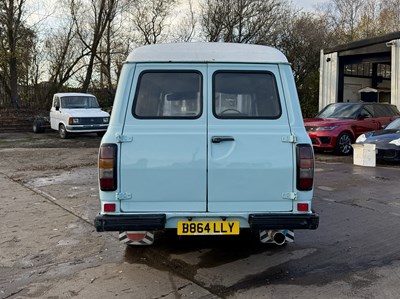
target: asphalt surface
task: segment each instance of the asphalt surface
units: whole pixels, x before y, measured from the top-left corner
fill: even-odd
[[[177,237],[174,232],[161,232],[156,235],[156,243],[151,247],[126,247],[118,243],[116,234],[95,232],[92,224],[99,207],[96,176],[97,150],[100,140],[96,135],[83,135],[62,141],[53,133],[40,134],[21,133],[17,134],[0,134],[0,181],[2,205],[0,205],[0,298],[109,298],[113,297],[124,298],[398,298],[400,275],[400,208],[399,165],[379,164],[375,167],[354,166],[351,157],[339,157],[329,154],[317,154],[314,208],[320,215],[320,225],[317,230],[295,231],[295,243],[282,246],[260,244],[250,233],[232,237]]]

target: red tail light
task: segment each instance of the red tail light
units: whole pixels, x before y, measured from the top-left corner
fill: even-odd
[[[297,211],[302,212],[307,212],[309,209],[309,204],[307,203],[298,203],[297,206]]]
[[[99,159],[99,179],[100,189],[103,191],[113,191],[117,189],[117,144],[104,144],[100,146]]]
[[[296,148],[297,162],[297,189],[303,191],[312,190],[313,186],[314,174],[314,156],[312,146],[308,144],[298,144]]]
[[[106,203],[106,205],[105,203],[103,207],[104,211],[105,212],[115,212],[116,210],[116,205],[113,203]]]

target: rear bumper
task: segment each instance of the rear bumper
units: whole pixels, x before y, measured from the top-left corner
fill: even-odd
[[[315,213],[310,214],[249,214],[249,220],[250,228],[254,230],[277,229],[317,229],[319,224],[319,215]]]
[[[150,231],[161,230],[165,228],[167,219],[166,214],[146,214],[124,215],[104,215],[98,214],[95,218],[94,222],[96,230],[99,232],[110,231]],[[252,214],[248,215],[248,227],[253,230],[280,229],[317,229],[319,222],[319,215],[315,213],[309,214]]]
[[[95,217],[94,223],[97,232],[112,231],[151,231],[163,229],[165,226],[166,218],[166,214],[154,214],[132,215],[102,215],[100,214]]]

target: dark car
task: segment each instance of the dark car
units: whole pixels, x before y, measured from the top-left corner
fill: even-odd
[[[315,118],[304,120],[306,130],[312,142],[314,149],[319,150],[329,150],[341,155],[347,155],[351,153],[352,148],[351,144],[355,141],[357,137],[364,133],[369,131],[380,130],[396,118],[400,116],[400,112],[395,105],[379,103],[372,103],[358,102],[356,103],[337,103],[329,104],[317,114]]]
[[[384,129],[365,133],[361,135],[357,138],[356,143],[367,144],[376,144],[376,159],[381,160],[393,162],[400,162],[400,117],[392,122]]]

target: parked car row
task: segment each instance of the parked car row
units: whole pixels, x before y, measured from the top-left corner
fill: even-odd
[[[376,160],[382,160],[396,162],[400,162],[400,118],[397,118],[388,125],[382,130],[373,131],[365,133],[361,135],[356,139],[356,143],[361,144],[376,144]]]
[[[339,155],[349,155],[352,151],[352,143],[372,143],[377,145],[377,159],[382,159],[400,162],[400,113],[395,105],[380,103],[361,103],[334,103],[328,105],[313,118],[308,118],[303,121],[315,151],[332,151]],[[60,93],[54,95],[53,103],[50,113],[50,118],[35,118],[33,125],[33,131],[40,134],[47,128],[58,130],[61,138],[67,138],[68,134],[79,132],[95,132],[101,137],[107,129],[110,114],[101,110],[94,95],[73,93]]]
[[[304,120],[305,127],[315,150],[324,150],[333,151],[337,154],[342,155],[347,155],[351,153],[353,143],[373,143],[377,145],[377,158],[393,160],[400,160],[400,119],[399,121],[400,113],[395,105],[380,103],[334,103],[328,105],[313,118]]]

